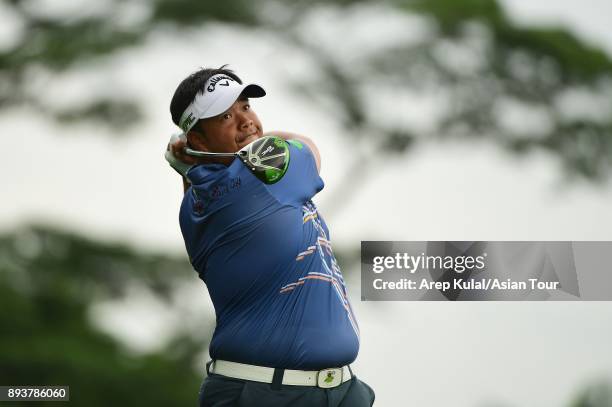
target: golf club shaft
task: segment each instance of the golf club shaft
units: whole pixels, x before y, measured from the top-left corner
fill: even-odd
[[[238,154],[236,153],[221,153],[207,152],[196,150],[190,149],[192,148],[185,147],[184,152],[189,155],[191,156],[200,157],[208,157],[212,156],[219,157],[234,157]]]

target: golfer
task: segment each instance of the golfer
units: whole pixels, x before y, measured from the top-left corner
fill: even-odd
[[[201,69],[184,79],[175,91],[170,106],[173,121],[183,132],[182,136],[171,138],[165,157],[184,178],[185,192],[179,215],[180,226],[191,263],[207,287],[216,312],[216,326],[209,348],[211,361],[207,363],[207,374],[200,391],[200,406],[264,406],[269,407],[334,406],[351,407],[372,406],[375,392],[356,377],[349,364],[355,360],[359,346],[359,329],[339,266],[333,254],[329,230],[311,199],[325,186],[319,175],[320,161],[318,149],[310,138],[282,132],[264,133],[262,125],[250,104],[250,98],[263,97],[266,93],[260,85],[243,83],[237,75],[224,67],[217,69]],[[249,165],[271,151],[281,161],[271,173],[264,165]],[[233,157],[241,150],[253,155],[247,160]],[[267,147],[263,144],[266,136],[274,136]]]

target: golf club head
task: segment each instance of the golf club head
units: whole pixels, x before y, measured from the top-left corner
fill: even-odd
[[[238,158],[249,168],[257,178],[267,184],[272,184],[280,180],[285,174],[288,168],[290,155],[289,152],[288,144],[284,139],[274,136],[267,136],[258,139],[246,146],[237,153]]]

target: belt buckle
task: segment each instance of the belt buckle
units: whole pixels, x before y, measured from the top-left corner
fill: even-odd
[[[331,388],[336,387],[342,383],[343,377],[343,368],[330,368],[328,369],[323,369],[317,372],[317,386],[321,388]]]

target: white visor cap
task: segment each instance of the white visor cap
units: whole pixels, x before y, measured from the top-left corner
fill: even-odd
[[[207,81],[203,90],[197,93],[195,99],[187,108],[184,112],[179,122],[179,127],[186,133],[193,127],[198,120],[216,116],[224,112],[232,106],[233,104],[241,95],[248,98],[254,98],[266,96],[265,90],[260,86],[256,84],[241,84],[229,76],[224,74],[218,74],[213,76]]]

